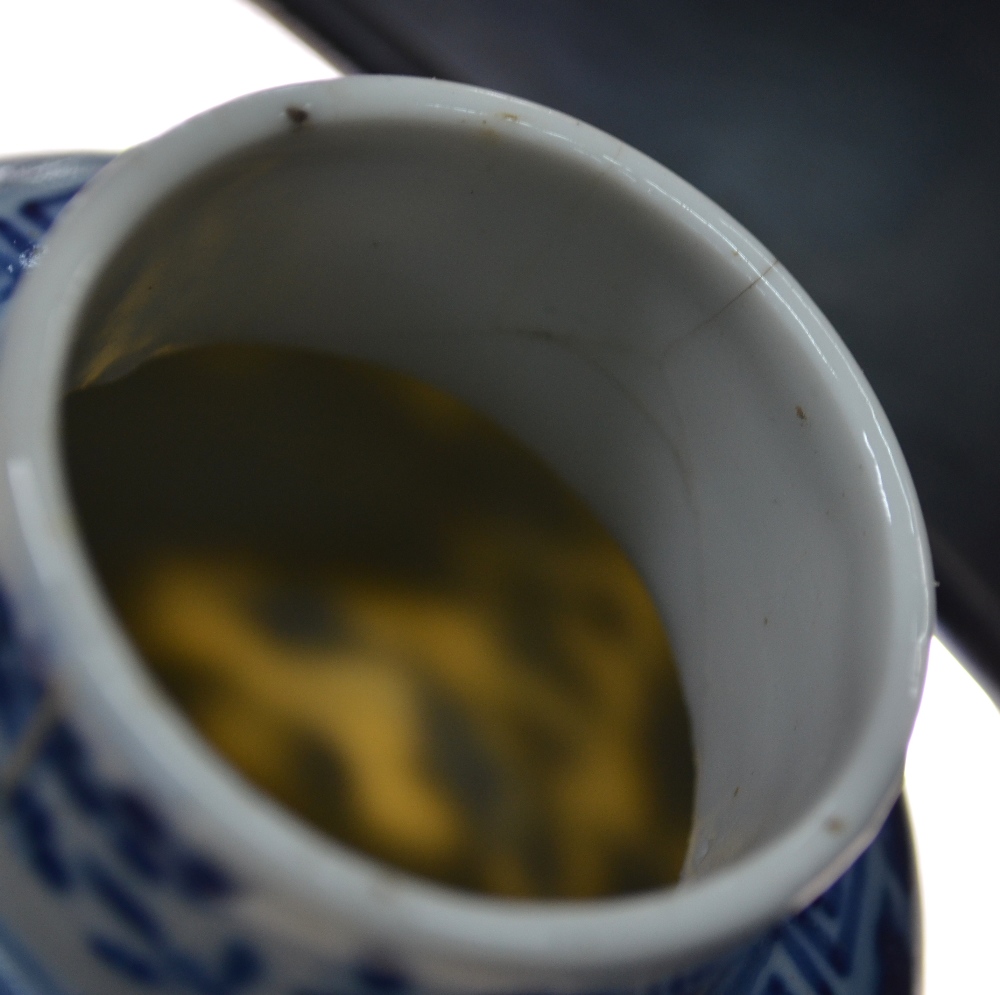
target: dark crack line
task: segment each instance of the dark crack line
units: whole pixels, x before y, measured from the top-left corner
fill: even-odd
[[[697,324],[688,332],[670,342],[660,358],[663,359],[677,343],[687,340],[714,322],[724,313],[744,296],[752,290],[778,265],[778,260],[774,259],[754,280],[714,313]]]

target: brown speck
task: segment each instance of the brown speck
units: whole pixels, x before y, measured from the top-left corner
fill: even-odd
[[[846,829],[846,825],[844,821],[837,817],[831,817],[826,820],[825,825],[826,830],[832,834],[838,835],[843,833]]]
[[[307,122],[309,118],[308,112],[304,109],[297,106],[291,105],[285,108],[285,116],[295,125],[300,126]]]
[[[739,786],[737,786],[734,790],[733,794],[733,798],[734,798],[738,795],[739,791]]]
[[[769,620],[767,616],[766,615],[763,619],[763,623],[766,627],[769,623]]]
[[[509,112],[503,112],[499,115],[501,119],[516,123],[519,121],[519,115]]]
[[[806,415],[802,406],[796,406],[795,411],[798,418],[803,421],[806,420]]]

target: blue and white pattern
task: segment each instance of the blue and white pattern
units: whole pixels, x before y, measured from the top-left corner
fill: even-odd
[[[0,589],[0,888],[5,893],[6,923],[0,923],[0,995],[56,995],[140,992],[218,995],[433,995],[396,970],[375,963],[293,964],[264,938],[244,936],[227,909],[242,887],[228,867],[181,838],[169,819],[138,788],[104,772],[93,748],[69,719],[50,714],[40,654],[17,636],[15,621]],[[915,981],[917,904],[911,843],[903,803],[899,803],[872,846],[835,885],[809,907],[738,952],[687,974],[626,991],[595,991],[588,995],[912,995]],[[36,245],[63,206],[109,157],[72,155],[0,163],[0,312],[33,259]],[[18,934],[54,910],[62,924],[55,947],[30,950]],[[71,987],[60,987],[44,968],[56,947],[62,964],[80,964]]]
[[[85,182],[109,161],[109,157],[100,155],[81,155],[12,160],[0,163],[0,309],[11,296],[23,272],[31,266],[37,243],[51,225],[58,213]]]
[[[724,995],[849,995],[862,992],[883,995],[911,995],[915,987],[915,937],[914,920],[917,910],[914,886],[911,842],[904,803],[898,802],[873,845],[833,887],[797,916],[781,923],[743,953],[725,981],[712,990]]]
[[[47,692],[40,673],[38,654],[16,636],[9,606],[0,591],[0,732],[6,757],[2,828],[7,851],[0,859],[17,859],[43,893],[66,907],[68,921],[87,922],[80,939],[82,948],[114,975],[141,988],[208,995],[240,995],[253,989],[263,974],[263,957],[254,945],[234,935],[220,943],[193,948],[189,939],[173,935],[178,906],[188,924],[216,918],[216,908],[238,891],[232,876],[212,859],[178,839],[167,819],[136,791],[99,775],[87,744],[68,721],[54,715],[47,719]],[[9,988],[26,994],[57,992],[54,984],[38,982],[45,974],[12,935],[0,930],[0,972],[5,967],[3,953],[22,974],[34,977],[34,985]],[[19,758],[15,747],[26,736],[37,736],[36,746],[26,763]]]

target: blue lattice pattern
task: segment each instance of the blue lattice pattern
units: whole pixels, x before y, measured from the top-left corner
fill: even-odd
[[[136,787],[106,775],[82,732],[66,717],[52,717],[27,764],[19,765],[12,784],[9,778],[1,826],[8,850],[0,860],[17,859],[35,888],[66,911],[64,931],[76,929],[79,952],[107,973],[99,992],[172,992],[199,995],[435,995],[409,981],[405,970],[371,962],[287,964],[287,959],[259,938],[249,939],[233,924],[227,908],[242,887],[229,868],[182,839],[166,816]],[[914,978],[915,908],[911,847],[902,804],[896,806],[875,843],[831,889],[798,915],[782,923],[741,951],[680,976],[628,990],[594,991],[586,995],[912,995]],[[106,162],[108,157],[82,156],[0,163],[0,312],[24,271],[33,265],[37,243],[75,191]],[[7,602],[0,590],[0,752],[6,772],[47,701],[42,656],[17,635]],[[16,934],[17,919],[0,928],[0,995],[66,995]]]

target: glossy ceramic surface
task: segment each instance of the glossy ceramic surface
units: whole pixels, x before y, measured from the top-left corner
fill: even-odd
[[[5,358],[7,482],[16,513],[3,533],[22,552],[6,554],[4,576],[10,578],[8,778],[22,861],[4,863],[4,905],[32,923],[35,954],[88,992],[130,991],[138,984],[199,991],[333,992],[414,990],[819,991],[878,991],[907,978],[912,893],[877,845],[833,891],[764,941],[693,971],[685,965],[808,903],[864,849],[895,796],[920,684],[930,620],[926,550],[912,488],[887,424],[840,341],[772,256],[713,205],[660,167],[583,125],[539,108],[461,87],[387,80],[290,89],[240,102],[124,159],[79,202],[19,301]],[[51,522],[73,534],[51,459],[53,415],[34,398],[54,389],[68,318],[103,268],[142,289],[144,252],[166,245],[165,278],[153,303],[126,293],[152,350],[199,305],[292,334],[402,367],[473,400],[547,456],[607,520],[667,609],[679,656],[701,662],[684,676],[702,762],[688,884],[672,893],[587,907],[525,909],[451,896],[394,877],[313,838],[234,779],[154,696],[112,632],[77,551],[63,549]],[[213,161],[226,140],[297,143],[322,161],[324,128],[335,123],[390,151],[374,164],[359,145],[337,162],[336,183],[276,158],[242,206],[223,181],[215,229],[188,204],[133,241],[128,272],[112,259],[127,231],[163,194]],[[195,236],[221,230],[224,244],[257,246],[286,221],[290,182],[307,193],[275,285],[248,282],[243,259]],[[427,295],[396,301],[369,288],[384,247],[411,287],[444,287],[451,312]],[[73,374],[85,379],[128,357],[85,332]],[[351,305],[351,330],[331,332],[328,316],[338,293]],[[316,281],[320,247],[346,261],[345,271]],[[431,230],[439,244],[462,247],[443,272],[426,246]],[[409,145],[400,114],[446,141]],[[475,209],[449,210],[460,185],[481,196]],[[41,690],[54,672],[67,680],[58,704]],[[13,368],[40,370],[41,392],[12,375]],[[610,980],[615,973],[669,978],[653,984]],[[668,558],[650,548],[649,534],[667,542]],[[401,339],[399,322],[425,336]],[[55,311],[45,281],[62,296]],[[194,277],[193,296],[175,282]],[[33,262],[27,241],[16,260]],[[64,926],[81,923],[85,942]]]

